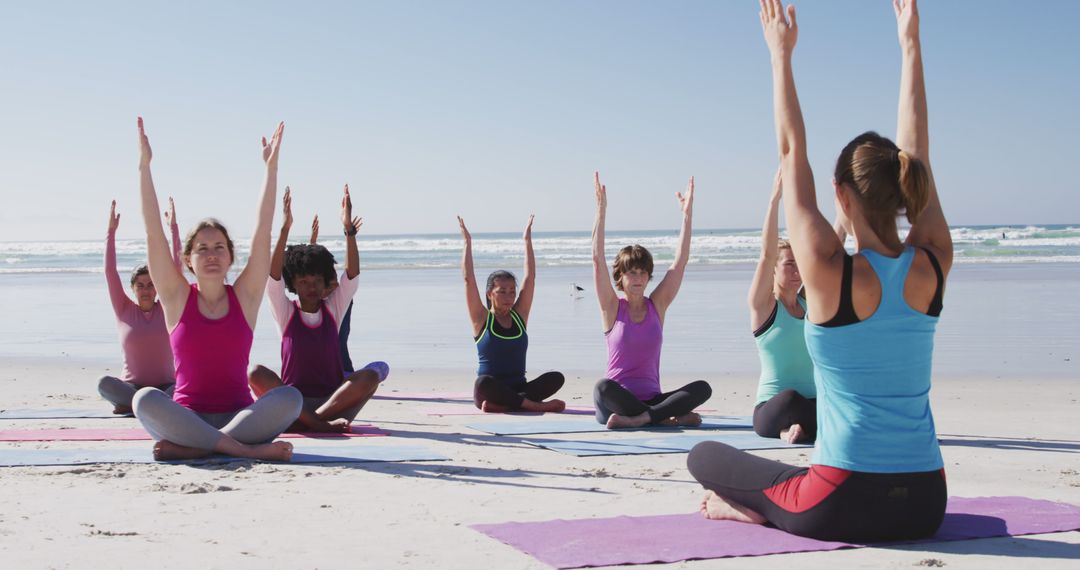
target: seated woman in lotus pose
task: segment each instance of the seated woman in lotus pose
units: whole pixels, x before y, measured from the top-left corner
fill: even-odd
[[[836,206],[848,234],[854,237],[856,255],[850,256],[818,208],[807,152],[805,130],[793,80],[791,54],[798,38],[794,7],[783,8],[779,0],[762,0],[761,22],[772,57],[776,127],[782,167],[783,196],[794,255],[807,288],[806,343],[816,371],[818,426],[815,452],[807,469],[761,458],[714,441],[697,444],[688,457],[689,472],[708,490],[701,508],[706,517],[772,524],[789,532],[822,540],[871,541],[916,539],[933,535],[943,520],[947,496],[943,464],[929,402],[934,335],[953,253],[950,233],[942,211],[929,162],[927,110],[915,0],[894,1],[902,56],[897,144],[870,131],[855,138],[839,153],[834,176]],[[895,220],[903,213],[912,226],[902,241]]]
[[[98,380],[98,390],[102,397],[113,404],[115,414],[130,414],[132,400],[139,387],[153,386],[171,395],[175,379],[173,356],[163,310],[147,266],[143,265],[134,269],[130,278],[130,286],[137,302],[132,302],[125,292],[117,268],[115,233],[120,221],[115,200],[111,202],[104,261],[104,273],[113,310],[116,318],[123,358],[121,377],[103,376]],[[173,264],[180,269],[180,237],[176,219],[174,201],[170,198],[170,208],[164,215],[170,226]]]
[[[618,297],[608,276],[604,247],[606,204],[606,190],[595,173],[594,180],[597,208],[592,240],[594,281],[608,348],[607,376],[596,384],[594,394],[597,421],[609,428],[637,427],[652,424],[696,426],[702,422],[700,416],[692,411],[711,397],[711,387],[701,379],[670,392],[661,391],[659,367],[665,313],[679,291],[689,256],[694,190],[694,179],[690,179],[686,195],[676,193],[682,213],[682,224],[675,259],[663,278],[648,297],[644,293],[653,273],[653,260],[649,251],[639,245],[626,246],[620,250],[612,267],[615,286],[625,294],[625,298]]]
[[[523,237],[525,244],[525,261],[524,274],[519,295],[516,279],[512,273],[500,270],[490,274],[486,283],[486,307],[479,294],[473,267],[472,238],[463,220],[459,215],[459,227],[465,242],[462,264],[466,301],[478,354],[479,364],[474,389],[474,404],[485,412],[500,413],[519,410],[550,412],[562,412],[566,407],[562,400],[550,399],[564,384],[564,374],[554,371],[545,372],[531,381],[526,380],[526,354],[528,347],[527,324],[533,300],[535,285],[535,259],[533,251],[531,232],[533,216],[529,218]]]
[[[214,452],[241,457],[285,461],[292,458],[292,445],[287,442],[269,442],[298,418],[303,400],[297,388],[282,386],[254,402],[249,389],[247,370],[254,329],[270,265],[270,227],[272,223],[277,182],[278,160],[283,124],[279,124],[269,143],[263,138],[263,159],[266,165],[264,184],[248,261],[233,285],[226,285],[227,272],[234,259],[234,246],[224,226],[214,219],[203,220],[192,229],[185,240],[183,255],[185,267],[195,275],[196,283],[190,285],[171,260],[165,235],[158,217],[159,208],[150,168],[152,153],[141,117],[138,121],[140,149],[140,189],[143,216],[146,229],[149,270],[160,296],[175,361],[176,383],[173,398],[153,387],[141,388],[133,399],[133,412],[156,441],[153,454],[159,459],[179,459],[201,457]]]
[[[287,186],[284,198],[284,221],[273,255],[266,289],[271,311],[281,335],[282,373],[280,377],[265,366],[255,366],[248,375],[251,388],[260,398],[283,385],[294,386],[304,395],[304,406],[297,421],[289,431],[346,432],[360,410],[372,397],[389,370],[384,362],[373,362],[356,372],[344,374],[339,339],[342,319],[358,288],[359,255],[355,237],[362,224],[361,218],[352,218],[352,201],[346,184],[342,201],[341,219],[346,239],[347,263],[340,280],[335,277],[335,258],[325,247],[315,244],[286,246],[292,223],[291,192]],[[285,289],[298,295],[298,302],[289,301]]]

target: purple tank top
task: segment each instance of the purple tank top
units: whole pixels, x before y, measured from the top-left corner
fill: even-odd
[[[651,299],[646,298],[647,314],[641,323],[633,323],[630,317],[628,300],[620,299],[616,318],[612,329],[606,333],[606,338],[609,356],[606,377],[617,382],[642,401],[649,400],[661,394],[659,378],[659,365],[663,336],[662,325],[657,311]]]
[[[344,381],[343,369],[339,341],[338,327],[324,301],[320,306],[322,316],[320,325],[312,328],[303,321],[299,304],[282,335],[282,379],[285,384],[296,387],[305,397],[326,397],[332,394]]]
[[[229,306],[227,315],[217,320],[207,318],[199,312],[197,300],[198,288],[193,284],[180,320],[170,335],[176,373],[174,401],[186,407],[200,413],[226,413],[242,409],[254,403],[247,381],[247,371],[253,335],[232,286],[226,285]]]

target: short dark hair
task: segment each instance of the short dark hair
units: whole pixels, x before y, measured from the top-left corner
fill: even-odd
[[[651,280],[653,274],[654,264],[651,254],[647,249],[639,245],[635,244],[636,245],[626,246],[619,251],[613,264],[613,278],[617,289],[623,290],[621,283],[621,278],[623,274],[633,269],[641,269],[645,271]]]
[[[295,277],[310,275],[323,277],[325,285],[329,285],[336,280],[335,259],[332,253],[322,245],[301,244],[288,246],[285,250],[282,277],[288,291],[296,293],[293,281]]]
[[[132,272],[130,278],[130,286],[133,287],[138,277],[142,275],[149,275],[149,270],[147,265],[142,265],[135,268]]]

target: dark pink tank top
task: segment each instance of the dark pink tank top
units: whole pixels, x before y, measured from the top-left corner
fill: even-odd
[[[208,413],[221,413],[237,411],[254,403],[247,381],[247,371],[253,335],[232,286],[226,285],[228,300],[228,311],[225,317],[213,321],[199,312],[197,300],[198,288],[193,284],[180,321],[170,335],[176,373],[174,401],[197,412]]]
[[[329,396],[345,382],[339,340],[339,328],[325,302],[321,302],[320,309],[322,316],[320,326],[310,327],[303,321],[300,308],[298,304],[282,336],[282,381],[287,385],[294,386],[306,397],[320,398]]]

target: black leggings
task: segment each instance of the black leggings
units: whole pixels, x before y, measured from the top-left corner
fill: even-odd
[[[797,442],[804,443],[813,442],[816,438],[816,399],[808,399],[799,394],[796,390],[790,389],[781,392],[770,399],[757,405],[754,410],[753,417],[753,426],[755,433],[762,437],[773,438],[780,438],[780,432],[789,428],[794,424],[799,424],[803,430],[803,435]]]
[[[792,534],[823,540],[859,542],[917,539],[934,535],[943,520],[946,503],[946,484],[943,470],[908,473],[864,473],[817,465],[799,468],[759,457],[718,442],[701,442],[692,449],[687,460],[690,473],[703,487],[762,515],[773,525]]]
[[[636,416],[648,411],[651,424],[689,413],[711,397],[712,391],[708,383],[702,380],[695,381],[674,391],[663,393],[647,401],[641,401],[629,391],[614,380],[602,379],[594,387],[594,399],[597,421],[605,425],[610,415],[615,414],[630,417]]]
[[[490,375],[482,375],[477,378],[474,387],[474,404],[480,409],[483,401],[517,410],[521,408],[522,402],[526,399],[536,402],[540,402],[554,395],[564,384],[564,375],[559,372],[546,372],[530,382],[514,384],[499,380],[495,377]]]

